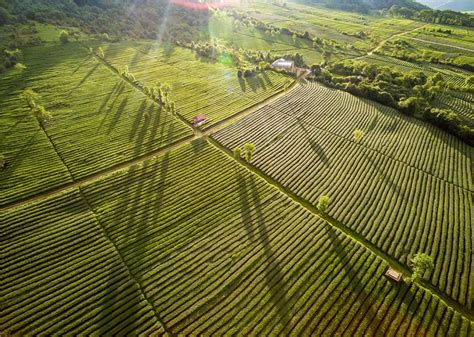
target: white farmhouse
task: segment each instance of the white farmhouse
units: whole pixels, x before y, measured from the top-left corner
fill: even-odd
[[[272,63],[272,67],[276,69],[282,69],[289,72],[295,72],[296,68],[295,69],[294,61],[288,60],[286,60],[282,58],[278,59]]]

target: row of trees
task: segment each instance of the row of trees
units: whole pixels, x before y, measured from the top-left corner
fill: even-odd
[[[379,66],[361,61],[346,60],[324,65],[315,65],[311,67],[315,77],[319,81],[329,86],[347,91],[355,95],[373,100],[396,109],[408,115],[413,115],[425,119],[442,128],[458,136],[469,144],[474,145],[474,129],[468,121],[459,117],[453,110],[436,108],[435,99],[439,94],[448,94],[449,88],[458,89],[447,84],[440,73],[430,76],[420,71],[412,71],[403,73],[385,66]]]
[[[244,143],[244,148],[242,152],[242,149],[239,147],[237,147],[233,150],[234,156],[236,159],[240,159],[243,154],[245,159],[248,163],[249,162],[252,160],[256,146],[252,143],[246,143],[245,145]]]
[[[170,99],[171,87],[167,84],[162,83],[150,84],[143,84],[139,81],[136,78],[129,70],[128,64],[122,67],[116,67],[111,64],[107,62],[103,48],[99,47],[95,50],[90,47],[89,52],[94,55],[100,59],[105,63],[112,68],[122,77],[126,80],[130,82],[142,90],[144,94],[159,105],[162,109],[176,115],[176,103]]]
[[[45,107],[39,103],[41,96],[37,93],[30,89],[26,89],[21,95],[21,97],[26,103],[30,109],[34,117],[37,119],[41,126],[43,126],[45,122],[51,119],[52,117],[51,113],[47,111]]]

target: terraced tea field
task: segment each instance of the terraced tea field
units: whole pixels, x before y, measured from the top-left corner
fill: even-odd
[[[472,74],[466,70],[452,67],[433,64],[409,62],[385,55],[373,55],[375,54],[362,58],[364,61],[378,65],[393,67],[402,72],[416,70],[423,71],[427,75],[433,75],[437,73],[440,73],[446,81],[458,86],[464,86],[466,78]]]
[[[156,334],[223,334],[254,335],[285,334],[323,335],[398,333],[413,335],[443,335],[448,332],[467,337],[473,330],[472,322],[450,309],[436,297],[415,285],[396,287],[383,276],[388,264],[361,245],[338,231],[205,141],[198,140],[141,164],[81,187],[82,193],[74,192],[2,213],[0,220],[1,237],[8,240],[8,252],[2,253],[4,278],[0,292],[5,304],[0,317],[0,329],[8,334]]]
[[[407,32],[424,24],[413,20],[399,18],[375,17],[362,16],[361,14],[325,8],[323,5],[309,6],[299,3],[288,3],[284,6],[260,2],[251,4],[245,11],[250,15],[266,23],[273,24],[280,27],[290,28],[295,31],[302,32],[307,31],[315,36],[344,43],[362,50],[368,50],[375,46],[377,42],[387,38],[398,33]],[[357,37],[358,32],[366,32],[368,37],[364,38]]]
[[[192,130],[170,115],[160,112],[158,106],[103,65],[87,54],[84,48],[77,44],[72,44],[65,46],[47,45],[30,49],[25,55],[25,63],[28,68],[23,72],[15,72],[3,80],[2,103],[5,113],[0,118],[6,122],[2,124],[5,150],[4,154],[9,162],[9,166],[0,177],[5,183],[0,204],[31,195],[33,191],[39,192],[53,187],[72,178],[77,179],[166,146],[186,137],[192,137]],[[28,110],[27,104],[18,97],[25,88],[30,88],[41,95],[41,102],[52,115],[53,119],[45,123],[44,132]],[[20,136],[26,145],[38,139],[38,143],[24,151],[17,141]],[[37,157],[42,165],[37,165]]]
[[[73,192],[13,211],[2,212],[0,216],[0,229],[2,244],[9,250],[2,250],[2,282],[0,290],[2,301],[2,311],[0,315],[0,331],[9,335],[41,334],[46,335],[84,335],[92,333],[101,334],[117,331],[149,333],[153,331],[159,331],[160,327],[151,307],[142,296],[140,288],[130,275],[123,262],[79,192]]]
[[[320,195],[328,195],[331,199],[329,215],[404,264],[416,252],[423,251],[435,258],[435,269],[428,277],[432,283],[461,304],[471,308],[473,304],[472,286],[474,281],[472,269],[472,202],[473,182],[471,168],[474,153],[471,147],[435,128],[417,120],[401,116],[398,112],[374,103],[356,98],[346,93],[326,88],[316,84],[306,84],[294,90],[242,120],[214,135],[215,139],[231,149],[249,142],[256,144],[254,165],[302,198],[315,205]],[[352,141],[352,131],[362,129],[366,134],[360,143]]]
[[[283,90],[285,85],[292,82],[292,78],[271,71],[267,71],[251,78],[239,79],[235,67],[214,63],[209,60],[199,61],[191,50],[175,47],[168,49],[151,44],[135,43],[125,43],[121,44],[111,44],[104,48],[106,61],[118,68],[128,65],[130,71],[141,83],[150,84],[158,82],[165,83],[171,86],[171,98],[176,101],[177,111],[189,121],[195,116],[204,113],[207,117],[207,123],[202,127],[206,128],[262,101]]]
[[[149,2],[136,2],[127,20],[110,25],[124,34],[117,40],[102,18],[115,16],[121,2],[114,2],[113,16],[102,16],[105,7],[77,7],[72,28],[53,26],[46,8],[58,6],[53,0],[37,13],[7,17],[13,21],[37,16],[49,24],[2,25],[4,5],[0,4],[0,34],[9,44],[23,39],[45,38],[38,47],[23,46],[23,65],[0,72],[0,304],[0,336],[406,336],[474,336],[473,203],[473,148],[434,126],[368,100],[271,70],[257,71],[255,76],[239,78],[231,57],[224,53],[209,60],[166,40],[171,35],[182,41],[196,38],[227,46],[243,58],[236,63],[250,67],[245,51],[263,51],[278,55],[301,53],[308,65],[352,57],[405,72],[419,69],[429,76],[439,72],[450,86],[432,102],[434,106],[451,109],[474,124],[474,97],[467,89],[470,72],[437,64],[407,62],[383,55],[383,42],[395,37],[413,41],[415,37],[434,41],[413,43],[413,49],[438,41],[460,40],[458,47],[470,45],[470,31],[454,28],[451,33],[432,32],[440,26],[406,19],[346,12],[298,3],[249,3],[239,9],[262,22],[324,39],[315,40],[279,33],[263,25],[258,29],[233,13],[206,9],[204,3],[175,2],[164,10],[171,15],[161,24],[159,34],[153,29],[158,11],[142,11]],[[168,84],[170,98],[176,105],[176,112],[166,111],[149,98],[149,86]],[[42,123],[34,115],[35,106],[21,96],[28,88],[40,96],[36,100],[53,116]],[[410,261],[416,253],[425,253],[434,259],[434,267],[419,277]],[[85,31],[73,37],[83,24],[77,15],[85,10],[92,20]],[[193,116],[204,114],[207,122],[197,129],[190,126]],[[246,149],[256,146],[251,159],[238,158],[237,148]],[[328,211],[317,210],[318,199],[325,194],[330,198]],[[385,275],[390,266],[404,275],[398,283]],[[130,32],[145,36],[159,36],[158,40],[137,40]],[[67,19],[70,13],[54,11],[57,22]],[[180,5],[202,8],[195,17]],[[353,138],[356,129],[363,130],[361,140]],[[125,66],[133,76],[124,75]],[[438,52],[451,53],[441,46]]]
[[[0,84],[0,91],[3,98],[0,102],[0,110],[13,112],[10,114],[0,113],[0,151],[9,161],[7,168],[0,176],[0,205],[30,196],[56,185],[70,181],[71,177],[67,169],[55,151],[49,140],[40,127],[37,121],[31,115],[27,108],[23,108],[18,96],[19,92],[11,89],[8,85],[8,78],[4,77]]]

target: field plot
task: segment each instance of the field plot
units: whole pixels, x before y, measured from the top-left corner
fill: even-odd
[[[209,26],[209,31],[212,38],[217,39],[226,43],[236,49],[243,48],[247,50],[270,52],[275,55],[280,55],[292,53],[298,53],[304,55],[304,61],[309,65],[319,63],[323,60],[322,53],[322,49],[316,48],[310,40],[297,37],[293,37],[285,34],[266,32],[253,27],[251,28],[244,25],[230,16],[222,15],[215,15],[210,19]],[[332,52],[332,58],[337,59],[346,58],[351,56],[358,56],[357,52],[343,49],[341,50],[326,45],[325,49]],[[278,25],[278,27],[284,27],[284,25]],[[275,23],[271,22],[272,26]]]
[[[449,94],[441,95],[437,100],[437,104],[441,107],[447,108],[451,109],[455,111],[463,118],[467,120],[474,126],[474,95],[469,93],[462,92],[458,92],[450,91]]]
[[[30,196],[71,180],[71,176],[37,121],[31,114],[25,103],[20,97],[23,88],[22,75],[20,71],[14,70],[3,75],[0,79],[0,152],[8,163],[6,168],[0,171],[0,205]],[[38,69],[27,69],[29,76],[37,76]],[[53,65],[45,60],[45,68]]]
[[[78,192],[73,192],[68,194],[36,204],[0,213],[0,232],[2,271],[2,281],[0,287],[0,297],[2,301],[0,316],[0,330],[3,334],[20,336],[31,335],[113,335],[119,331],[123,333],[132,332],[150,333],[161,329],[151,307],[144,299],[136,282],[132,279],[114,247],[106,237],[100,226]]]
[[[160,148],[192,134],[192,130],[170,115],[161,112],[158,107],[141,93],[86,53],[84,48],[74,43],[63,46],[55,46],[47,45],[27,50],[25,54],[25,62],[29,69],[34,69],[34,73],[26,72],[21,75],[22,87],[30,87],[42,96],[41,101],[54,118],[44,126],[56,149],[75,178],[79,178]],[[11,132],[16,132],[14,127]]]
[[[303,4],[289,3],[284,7],[271,4],[256,3],[251,5],[248,10],[250,15],[266,23],[273,24],[280,27],[285,27],[300,32],[307,31],[313,35],[319,37],[353,45],[357,48],[367,50],[374,46],[376,42],[387,38],[398,33],[412,30],[422,25],[422,23],[406,19],[389,18],[377,16],[362,16],[358,14],[326,8],[322,6],[308,6]],[[355,36],[360,32],[368,33],[366,38],[362,38]],[[274,20],[275,15],[288,18],[285,20]]]
[[[195,54],[190,50],[178,47],[162,48],[149,43],[121,43],[119,44],[111,44],[104,48],[107,61],[118,67],[128,65],[131,73],[140,81],[147,84],[159,82],[169,84],[172,89],[172,99],[176,101],[177,111],[188,120],[197,115],[203,113],[208,117],[204,128],[208,127],[243,110],[265,99],[282,90],[285,84],[293,81],[290,77],[269,71],[259,74],[252,78],[238,79],[236,68],[204,60],[197,60]]]
[[[434,285],[468,308],[472,308],[472,234],[473,208],[471,196],[474,189],[471,168],[474,152],[469,146],[431,125],[403,116],[397,111],[315,84],[308,84],[297,88],[237,123],[215,134],[214,138],[231,149],[249,142],[256,143],[256,152],[253,164],[314,205],[322,193],[331,197],[329,214],[341,223],[362,235],[386,252],[405,264],[414,253],[425,252],[435,258],[435,269],[428,277]],[[362,129],[366,134],[360,143],[352,141],[352,131]]]
[[[414,287],[395,287],[382,275],[388,265],[335,230],[201,139],[189,145],[174,150],[144,164],[85,187],[84,194],[132,273],[140,282],[146,296],[157,310],[167,331],[177,334],[211,334],[266,335],[279,333],[309,335],[353,333],[372,335],[382,331],[390,335],[400,330],[412,335],[418,332],[429,335],[442,334],[449,330],[463,336],[469,334],[469,321],[448,309],[436,298]]]
[[[37,122],[26,109],[19,108],[23,103],[14,96],[9,101],[4,94],[0,103],[0,144],[0,152],[8,163],[6,168],[0,171],[0,205],[30,196],[71,180],[71,177],[66,168]],[[0,86],[7,82],[2,81]]]
[[[430,56],[455,64],[462,66],[465,65],[470,65],[474,64],[474,43],[467,44],[470,47],[462,47],[451,44],[446,44],[442,42],[433,41],[422,39],[415,37],[408,37],[404,36],[400,39],[408,46],[404,50],[410,51],[414,55],[422,56],[423,55]]]
[[[417,30],[406,35],[406,37],[410,37],[417,38],[422,40],[445,44],[445,45],[464,48],[473,49],[474,43],[474,29],[470,27],[463,27],[442,25],[430,24],[419,30]]]

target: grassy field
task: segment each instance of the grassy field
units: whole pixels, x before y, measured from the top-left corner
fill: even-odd
[[[326,335],[375,335],[379,333],[435,336],[447,334],[468,336],[474,327],[469,321],[450,309],[436,297],[414,285],[395,286],[382,275],[389,265],[359,244],[339,232],[205,141],[198,140],[141,164],[82,187],[82,193],[74,192],[2,213],[0,231],[8,240],[8,252],[2,253],[5,262],[4,279],[0,292],[5,304],[0,319],[0,329],[8,334],[142,334],[170,332],[174,334],[259,335],[279,334]]]
[[[473,275],[471,267],[472,235],[472,193],[474,189],[471,168],[474,153],[472,148],[442,131],[415,119],[400,116],[398,112],[374,103],[356,98],[346,93],[326,88],[316,84],[308,84],[294,90],[239,122],[217,133],[214,138],[231,149],[249,142],[256,144],[256,153],[253,164],[304,199],[315,205],[320,195],[325,194],[331,197],[330,216],[366,238],[402,263],[407,263],[409,257],[420,251],[430,254],[435,260],[435,269],[428,277],[433,284],[467,307],[472,308],[472,293]],[[360,144],[352,141],[352,131],[362,129],[366,134]]]
[[[198,60],[191,50],[174,46],[162,47],[158,44],[148,43],[121,43],[119,44],[111,44],[104,48],[106,61],[118,68],[127,65],[130,70],[141,83],[150,84],[158,82],[165,83],[171,86],[171,98],[176,101],[177,111],[189,121],[196,115],[203,113],[208,117],[204,128],[208,127],[260,102],[278,92],[283,90],[284,85],[293,82],[290,77],[270,71],[263,72],[252,78],[237,78],[237,68],[206,60]]]

